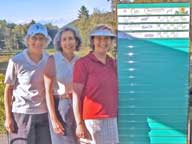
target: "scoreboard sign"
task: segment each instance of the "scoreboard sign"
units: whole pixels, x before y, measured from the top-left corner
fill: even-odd
[[[188,90],[189,68],[189,52],[190,42],[189,37],[190,15],[190,3],[149,3],[147,4],[118,4],[117,7],[118,37],[118,68],[119,90],[119,104],[118,123],[120,144],[187,144],[187,124],[188,102]]]

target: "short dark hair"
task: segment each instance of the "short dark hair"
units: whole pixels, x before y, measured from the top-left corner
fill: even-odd
[[[57,51],[62,51],[62,49],[60,45],[61,41],[61,36],[63,32],[70,31],[73,33],[76,41],[77,42],[76,51],[79,51],[81,43],[82,43],[81,38],[78,31],[75,27],[71,26],[65,26],[60,29],[59,30],[55,36],[53,43],[54,43],[54,47],[55,47]]]

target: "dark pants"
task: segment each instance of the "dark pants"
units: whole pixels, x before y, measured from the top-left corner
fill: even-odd
[[[49,128],[48,115],[47,113],[41,114],[29,114],[13,113],[14,122],[15,132],[10,134],[9,135],[9,144],[51,144],[51,140]]]

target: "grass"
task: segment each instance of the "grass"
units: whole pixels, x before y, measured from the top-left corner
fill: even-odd
[[[8,61],[12,56],[13,55],[9,55],[3,56],[1,54],[0,59],[0,73],[5,73],[6,68],[8,63]]]
[[[1,72],[0,74],[0,134],[5,133],[6,132],[4,126],[4,105],[3,100],[4,86],[3,82],[4,80],[4,76]]]
[[[4,61],[6,62],[0,62],[0,73],[6,74],[5,73],[7,67],[8,61]]]
[[[53,48],[48,48],[50,49],[45,49],[46,52],[50,54],[53,54],[57,51]]]
[[[12,57],[10,56],[0,56],[0,63],[5,62],[6,62]]]

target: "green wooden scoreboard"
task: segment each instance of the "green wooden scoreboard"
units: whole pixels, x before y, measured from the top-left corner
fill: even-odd
[[[189,62],[189,52],[190,42],[189,37],[190,15],[190,3],[149,3],[147,4],[117,4],[117,11],[118,33],[118,53],[117,57],[118,61],[119,97],[118,118],[118,125],[120,144],[187,144],[187,124],[188,112]]]

